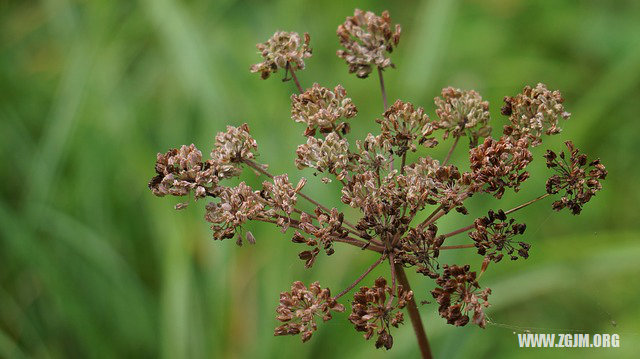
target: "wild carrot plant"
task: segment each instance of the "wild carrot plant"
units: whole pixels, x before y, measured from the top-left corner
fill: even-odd
[[[319,258],[350,246],[377,254],[377,259],[346,288],[336,294],[317,283],[294,282],[290,290],[281,293],[276,317],[282,324],[275,329],[275,335],[300,335],[304,343],[310,339],[321,321],[330,321],[334,312],[344,312],[348,303],[352,307],[348,319],[367,340],[375,337],[375,347],[390,349],[393,344],[392,328],[403,324],[406,307],[423,357],[432,357],[415,299],[425,300],[429,293],[414,293],[404,271],[410,269],[435,282],[436,287],[430,294],[438,305],[438,313],[450,324],[463,327],[470,322],[484,328],[487,322],[484,311],[489,305],[490,289],[481,287],[478,281],[491,262],[500,262],[505,256],[512,260],[528,258],[531,244],[526,241],[525,224],[511,217],[514,212],[551,196],[559,197],[550,206],[557,211],[567,209],[576,215],[598,190],[607,173],[599,160],[590,160],[567,140],[567,152],[547,150],[544,156],[548,168],[553,171],[540,195],[514,208],[504,210],[498,206],[488,212],[470,216],[464,202],[473,195],[490,195],[498,199],[519,191],[521,184],[531,176],[526,167],[534,160],[531,149],[542,144],[545,136],[560,134],[560,121],[569,119],[561,92],[549,90],[544,84],[525,86],[520,94],[505,97],[501,112],[509,121],[498,138],[491,136],[489,105],[476,91],[446,87],[435,100],[435,117],[430,117],[422,107],[399,100],[388,106],[382,73],[395,67],[388,55],[400,44],[401,26],[392,24],[388,11],[378,15],[356,9],[337,30],[340,46],[336,55],[347,63],[349,72],[363,79],[377,71],[385,110],[376,121],[380,127],[380,132],[355,141],[349,141],[350,121],[359,111],[341,84],[329,89],[317,83],[306,89],[301,86],[298,75],[311,55],[310,35],[277,31],[267,42],[256,45],[264,61],[250,67],[264,79],[280,71],[294,81],[299,93],[291,95],[291,118],[299,124],[306,141],[296,149],[295,163],[298,169],[312,168],[325,184],[337,180],[342,188],[339,199],[360,212],[358,218],[348,218],[336,208],[328,208],[304,189],[308,179],[302,178],[294,185],[287,174],[272,174],[266,165],[256,160],[258,146],[247,124],[218,133],[208,160],[193,144],[158,154],[155,167],[156,174],[148,184],[155,196],[192,196],[195,200],[212,199],[206,206],[205,220],[210,223],[214,240],[236,239],[238,245],[257,241],[243,226],[249,221],[269,222],[290,234],[294,244],[304,247],[298,256],[309,269]],[[474,248],[482,259],[480,267],[474,272],[469,264],[447,264],[439,262],[440,251]],[[252,188],[243,182],[235,186],[224,185],[225,180],[240,176],[245,167],[266,178],[261,188]],[[449,160],[464,136],[469,140],[469,170],[449,164]],[[468,225],[448,233],[439,232],[438,220],[450,214],[475,218],[467,220]],[[449,137],[454,140],[444,159],[438,160],[429,155],[430,150]],[[389,266],[388,278],[367,279],[368,274],[379,265]],[[446,245],[448,238],[467,233],[469,244]],[[310,202],[315,210],[306,212],[300,205],[301,200]],[[415,161],[408,161],[408,152],[417,152]],[[365,280],[374,284],[353,289]],[[187,207],[187,202],[177,205],[176,209]]]

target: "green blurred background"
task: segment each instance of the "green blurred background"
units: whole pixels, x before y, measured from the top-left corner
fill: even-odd
[[[343,84],[361,112],[352,123],[354,138],[375,130],[374,118],[383,111],[376,77],[358,80],[336,56],[336,26],[357,7],[378,12],[387,9],[404,30],[400,45],[392,57],[398,68],[385,73],[390,99],[403,98],[425,107],[433,117],[433,99],[445,85],[476,89],[490,102],[496,134],[504,122],[499,112],[503,95],[515,95],[526,84],[541,82],[563,91],[571,117],[561,134],[544,142],[557,151],[568,138],[593,157],[600,157],[610,172],[603,189],[586,207],[581,216],[551,212],[550,199],[518,212],[516,218],[528,224],[527,237],[533,245],[530,259],[492,265],[481,281],[494,290],[488,315],[498,326],[454,328],[437,316],[434,303],[421,308],[435,355],[440,358],[525,357],[628,358],[640,352],[639,260],[640,254],[638,215],[640,171],[637,160],[640,129],[640,1],[450,1],[344,2],[147,0],[143,1],[5,1],[0,1],[0,139],[2,180],[0,207],[0,358],[91,358],[294,358],[305,357],[402,358],[418,356],[410,323],[395,331],[395,346],[389,353],[377,349],[354,331],[343,312],[327,323],[304,346],[298,337],[273,337],[278,294],[295,280],[318,281],[338,292],[376,259],[371,254],[340,246],[332,257],[321,256],[312,270],[305,270],[296,255],[301,249],[275,228],[249,224],[259,243],[239,248],[232,241],[214,242],[203,218],[203,201],[177,212],[172,209],[177,199],[153,197],[145,185],[152,175],[155,153],[193,142],[207,154],[216,132],[248,121],[259,144],[261,162],[269,163],[273,173],[289,172],[294,182],[302,175],[313,178],[311,171],[297,172],[292,160],[303,129],[289,119],[289,99],[294,84],[280,82],[281,73],[265,82],[247,68],[260,60],[254,48],[278,29],[310,33],[315,54],[299,75],[303,86]],[[541,333],[621,333],[621,349],[518,349],[513,327],[526,327]],[[546,171],[542,146],[534,150],[533,176],[515,197],[511,192],[498,204],[489,196],[472,197],[469,218],[454,213],[441,223],[443,230],[455,229],[492,208],[509,208],[543,193]],[[311,181],[307,189],[329,205],[339,205],[338,187]],[[442,263],[481,263],[474,249],[442,253]],[[430,298],[431,280],[409,273],[418,301]],[[460,145],[453,161],[464,167],[466,150]],[[263,180],[248,172],[244,179],[255,186]],[[442,159],[447,144],[429,154]],[[465,235],[450,243],[466,243]]]

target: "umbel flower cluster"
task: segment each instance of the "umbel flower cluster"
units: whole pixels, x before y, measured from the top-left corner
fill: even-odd
[[[316,83],[304,90],[295,74],[305,68],[304,59],[311,57],[309,34],[302,36],[292,32],[277,32],[258,48],[264,61],[250,67],[264,79],[281,69],[294,80],[299,91],[291,96],[291,119],[299,125],[304,140],[297,148],[293,163],[304,173],[318,174],[323,183],[338,181],[341,202],[357,210],[359,215],[350,219],[338,208],[326,207],[306,190],[307,178],[269,172],[267,165],[257,161],[258,147],[246,123],[217,134],[208,159],[192,144],[157,155],[154,176],[148,184],[154,195],[209,199],[204,218],[210,223],[214,240],[235,239],[238,245],[258,240],[245,227],[250,220],[274,224],[300,248],[299,258],[307,269],[350,245],[376,260],[337,295],[317,282],[307,285],[298,281],[281,294],[276,319],[281,322],[274,335],[299,335],[306,343],[323,322],[346,310],[340,299],[354,290],[348,319],[366,339],[375,338],[375,347],[390,349],[393,344],[393,328],[403,324],[405,308],[409,314],[423,357],[430,357],[429,346],[415,301],[434,297],[438,312],[448,323],[459,327],[471,323],[485,328],[491,290],[480,285],[479,280],[491,262],[500,262],[505,256],[512,260],[529,258],[531,244],[525,233],[526,225],[512,216],[514,212],[553,195],[559,196],[549,207],[578,214],[601,188],[607,172],[598,159],[592,161],[567,140],[567,153],[548,150],[543,156],[552,172],[539,196],[507,211],[497,206],[486,214],[470,215],[464,201],[475,195],[487,195],[499,199],[516,194],[529,178],[528,166],[535,158],[532,148],[543,144],[545,137],[560,134],[560,121],[569,119],[561,92],[549,90],[544,84],[525,86],[520,94],[505,97],[501,112],[508,122],[500,134],[492,134],[489,104],[475,91],[447,87],[434,100],[435,116],[431,118],[424,108],[399,99],[387,106],[382,70],[394,67],[388,55],[400,42],[400,25],[392,26],[388,12],[381,15],[357,10],[336,31],[342,48],[336,54],[347,62],[350,72],[363,79],[377,68],[385,108],[376,120],[380,130],[357,140],[350,139],[350,121],[359,114],[355,104],[341,85],[326,87]],[[476,248],[480,268],[472,271],[472,263],[441,263],[440,253],[447,250],[469,250]],[[469,140],[468,167],[448,163],[453,154],[463,136]],[[415,271],[419,280],[430,280],[436,287],[429,293],[413,292],[405,271]],[[261,187],[253,188],[243,182],[227,181],[240,176],[246,169],[265,178]],[[437,222],[447,214],[468,225],[442,234]],[[354,291],[375,267],[387,265],[388,275]],[[434,148],[447,141],[448,152],[444,159],[433,158]],[[454,245],[446,243],[457,236],[468,242]],[[175,207],[184,209],[187,201]]]

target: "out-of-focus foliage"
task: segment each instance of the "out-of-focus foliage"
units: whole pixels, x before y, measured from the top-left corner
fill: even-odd
[[[561,135],[545,140],[559,151],[565,139],[572,139],[579,149],[601,159],[609,172],[603,188],[579,216],[552,212],[550,199],[517,213],[518,222],[527,222],[527,238],[533,245],[529,259],[492,264],[482,280],[494,291],[488,315],[497,324],[484,329],[451,327],[438,317],[433,303],[421,307],[435,355],[442,358],[493,357],[628,357],[639,351],[640,227],[638,223],[640,168],[637,162],[640,127],[640,3],[636,1],[399,1],[393,2],[195,1],[55,1],[0,1],[0,141],[2,181],[0,207],[0,358],[131,357],[202,358],[413,357],[419,353],[409,324],[398,330],[392,352],[375,351],[340,313],[304,345],[295,337],[273,337],[278,294],[302,277],[307,284],[317,280],[337,291],[353,280],[350,270],[363,271],[374,259],[349,247],[337,246],[335,256],[319,258],[313,270],[305,270],[294,245],[274,227],[251,227],[258,244],[239,248],[232,241],[214,242],[203,218],[203,200],[177,213],[172,198],[155,199],[146,187],[157,152],[193,142],[206,153],[224,125],[248,122],[259,145],[261,162],[270,163],[273,173],[294,172],[294,152],[305,128],[288,118],[293,83],[281,83],[278,75],[263,82],[248,66],[261,60],[254,47],[278,30],[309,32],[314,53],[299,76],[304,87],[316,81],[327,88],[342,83],[360,110],[351,134],[359,137],[374,129],[383,108],[376,77],[362,80],[348,74],[344,62],[335,55],[338,45],[335,29],[357,7],[378,12],[388,8],[394,21],[403,24],[403,38],[391,57],[398,68],[385,71],[390,102],[398,98],[423,106],[434,117],[433,98],[447,85],[476,90],[491,103],[492,126],[499,131],[505,120],[499,114],[503,95],[514,95],[526,84],[541,82],[564,92],[566,109],[574,114]],[[535,327],[537,332],[562,333],[575,330],[621,334],[622,349],[518,349],[512,326]],[[533,175],[509,205],[516,205],[544,193],[545,162],[540,151],[534,152]],[[337,186],[311,181],[306,187],[331,205],[339,205]],[[477,218],[492,207],[491,196],[477,196],[468,208]],[[430,282],[411,274],[417,301],[429,298]],[[473,249],[444,254],[454,263],[456,256],[481,263]],[[442,226],[452,230],[473,220],[460,215]],[[460,145],[452,162],[462,163],[467,150]],[[244,179],[256,185],[262,181],[249,172]],[[369,280],[386,273],[376,270]]]

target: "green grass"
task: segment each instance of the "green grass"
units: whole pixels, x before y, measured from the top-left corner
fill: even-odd
[[[146,187],[157,151],[193,142],[204,152],[213,145],[213,135],[227,124],[249,123],[260,148],[260,157],[275,173],[290,172],[293,180],[312,172],[297,173],[292,159],[303,129],[289,119],[289,99],[294,84],[279,82],[279,75],[265,82],[247,69],[259,59],[254,46],[279,29],[311,33],[314,55],[300,75],[303,86],[343,84],[360,110],[352,124],[354,137],[373,131],[382,106],[376,78],[361,80],[349,74],[336,55],[335,28],[355,6],[338,2],[265,2],[148,0],[144,1],[0,1],[0,139],[2,180],[0,203],[0,358],[132,357],[197,358],[414,357],[418,354],[410,324],[396,331],[393,351],[378,351],[353,330],[344,313],[322,326],[309,343],[303,345],[298,337],[273,337],[278,292],[288,289],[293,280],[318,281],[338,291],[376,258],[340,245],[332,258],[321,257],[312,270],[305,270],[287,236],[268,226],[249,225],[259,243],[238,249],[232,241],[214,242],[203,218],[203,202],[177,213],[172,209],[175,199],[153,197]],[[358,6],[379,12],[388,7],[394,21],[403,24],[402,42],[392,57],[398,68],[385,73],[390,99],[403,98],[425,107],[433,117],[433,98],[446,85],[478,89],[490,103],[496,132],[505,121],[499,114],[502,96],[516,94],[523,85],[541,82],[563,91],[572,119],[565,124],[563,134],[545,143],[558,150],[565,139],[573,139],[579,148],[602,159],[610,172],[603,189],[578,217],[550,211],[550,200],[518,212],[518,220],[528,223],[527,236],[534,245],[529,260],[494,264],[482,279],[493,291],[489,316],[501,326],[453,328],[437,317],[433,303],[421,308],[435,355],[442,358],[527,357],[624,358],[640,351],[639,279],[640,227],[637,221],[640,169],[637,163],[640,103],[640,4],[634,1],[559,1],[537,2],[494,0],[490,1],[458,1],[360,2]],[[550,333],[577,330],[621,334],[622,348],[593,350],[518,350],[512,327],[534,327]],[[541,148],[535,149],[532,176],[520,193],[502,200],[505,209],[541,194],[546,173]],[[432,282],[410,274],[418,300],[428,299]],[[443,254],[443,262],[481,261],[472,251]],[[470,205],[471,213],[480,213],[496,205],[488,196],[477,196]],[[320,198],[331,198],[338,188],[309,182],[309,189]],[[441,225],[444,231],[467,223],[470,219],[454,215]],[[464,164],[464,149],[455,153],[454,163]],[[244,179],[256,185],[262,181],[248,173]],[[432,155],[443,158],[447,145]],[[327,204],[340,205],[337,199],[326,199]]]

